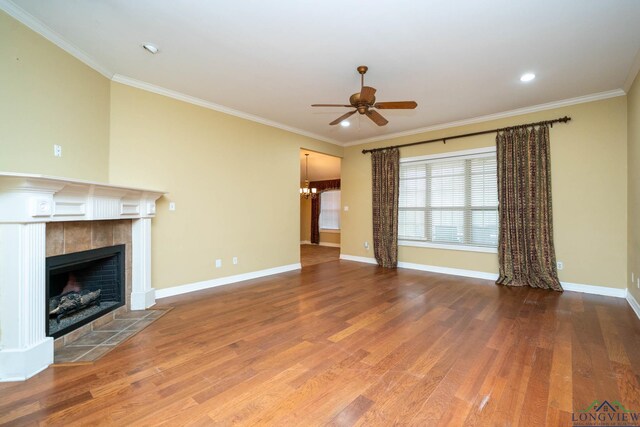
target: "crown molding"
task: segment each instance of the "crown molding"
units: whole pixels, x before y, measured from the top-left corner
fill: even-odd
[[[637,75],[640,70],[640,48],[636,54],[633,64],[630,69],[623,87],[624,91],[628,93]]]
[[[102,74],[110,80],[196,105],[280,129],[296,134],[319,140],[341,146],[343,145],[336,140],[322,136],[250,114],[164,88],[115,73],[92,58],[85,52],[66,41],[61,35],[54,31],[39,20],[9,0],[0,0],[0,9],[35,32],[39,34],[88,66]]]
[[[387,140],[406,136],[410,136],[433,131],[457,127],[511,117],[573,105],[601,100],[625,95],[626,93],[621,89],[614,90],[603,92],[542,104],[512,110],[504,112],[455,121],[426,127],[374,137],[353,141],[341,145],[346,147]]]
[[[630,88],[637,74],[640,70],[640,51],[639,49],[624,85],[624,89],[619,89],[527,107],[513,110],[420,128],[347,142],[343,142],[247,113],[135,79],[115,73],[95,60],[82,50],[67,42],[61,35],[54,31],[39,20],[9,0],[0,0],[0,9],[29,28],[112,81],[127,85],[220,112],[318,140],[344,147],[359,145],[429,132],[510,117],[572,105],[596,101],[624,95]]]
[[[343,145],[338,141],[277,122],[217,104],[195,97],[191,96],[142,81],[118,74],[115,74],[111,80],[115,82],[165,96],[181,101],[220,112],[265,125],[281,129],[296,134],[341,146]]]
[[[97,71],[109,79],[113,77],[114,73],[108,68],[96,61],[86,53],[80,49],[67,42],[61,35],[54,31],[39,20],[9,0],[0,0],[0,9],[35,32],[39,34],[57,46],[82,62],[91,68]]]

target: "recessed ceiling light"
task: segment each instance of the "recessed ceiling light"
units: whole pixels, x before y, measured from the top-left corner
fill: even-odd
[[[351,124],[347,121],[345,120],[341,122],[340,123],[342,127],[349,127],[350,125]]]
[[[144,49],[153,54],[155,54],[158,52],[158,48],[155,46],[151,44],[144,44],[143,47]]]
[[[526,73],[522,75],[520,79],[523,82],[527,82],[532,81],[536,77],[534,73]]]

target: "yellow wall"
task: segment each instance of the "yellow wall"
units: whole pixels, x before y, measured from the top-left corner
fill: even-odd
[[[628,180],[629,184],[628,193],[628,260],[627,282],[629,285],[629,290],[636,300],[640,302],[640,290],[638,285],[640,272],[640,75],[639,73],[627,96],[628,110]],[[631,282],[631,273],[634,273],[634,283]]]
[[[0,10],[0,115],[2,122],[0,129],[0,171],[32,173],[100,181],[108,181],[109,135],[109,80],[7,15]],[[53,157],[53,144],[62,145],[63,157]]]
[[[340,147],[114,83],[0,11],[0,81],[11,83],[0,86],[0,150],[0,170],[54,175],[167,190],[171,194],[160,200],[153,230],[153,285],[161,288],[299,262],[300,206],[298,191],[300,147],[345,157],[342,166],[342,203],[351,209],[342,213],[342,254],[372,257],[372,251],[363,249],[363,241],[371,242],[370,157],[359,153],[364,146]],[[566,265],[560,276],[562,281],[624,288],[630,281],[630,272],[640,276],[640,174],[640,84],[637,79],[628,96],[456,128],[368,144],[367,148],[408,142],[545,119],[569,114],[574,121],[552,129],[552,154],[555,239],[558,259]],[[401,247],[401,261],[489,272],[497,272],[496,254]],[[403,157],[494,145],[493,135],[402,149]],[[63,158],[53,157],[53,144],[63,145]],[[175,213],[167,210],[169,200],[178,203]],[[223,258],[223,267],[215,270],[214,259]],[[240,258],[237,267],[230,264],[233,255]],[[640,299],[637,286],[630,289]]]
[[[627,151],[626,96],[601,101],[576,105],[503,119],[346,148],[342,165],[342,204],[350,207],[348,212],[342,212],[342,254],[373,257],[373,249],[365,250],[363,246],[364,241],[372,242],[371,186],[370,155],[361,155],[361,149],[399,144],[549,119],[569,115],[573,120],[567,124],[556,125],[551,131],[551,146],[554,231],[557,259],[564,262],[564,270],[559,272],[560,279],[565,282],[621,288],[626,288],[627,230]],[[399,261],[493,273],[498,271],[497,255],[493,254],[409,247],[399,247]],[[451,141],[446,144],[436,143],[401,149],[401,157],[407,157],[490,146],[495,145],[495,134]]]
[[[325,244],[336,245],[340,245],[340,238],[341,234],[338,232],[322,232],[321,230],[320,235],[320,245]]]
[[[299,262],[300,221],[299,182],[299,149],[303,147],[341,157],[342,147],[326,143],[116,83],[111,84],[111,106],[110,179],[112,183],[163,190],[170,193],[159,201],[152,229],[152,281],[155,288],[163,288],[292,264]],[[214,268],[215,259],[223,259],[223,268]],[[176,211],[168,211],[169,201],[176,202]],[[232,265],[233,256],[239,257],[239,265]]]
[[[311,200],[301,198],[300,205],[300,241],[309,242],[311,235]],[[325,243],[333,245],[340,245],[340,232],[324,232],[320,231],[320,244]]]

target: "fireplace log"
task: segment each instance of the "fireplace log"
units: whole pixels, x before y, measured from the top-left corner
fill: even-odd
[[[61,318],[70,313],[72,313],[88,307],[95,304],[100,305],[100,298],[101,290],[99,289],[95,291],[86,291],[86,290],[79,292],[72,291],[57,297],[58,303],[56,307],[48,313],[51,316],[56,316],[56,320],[59,324]]]

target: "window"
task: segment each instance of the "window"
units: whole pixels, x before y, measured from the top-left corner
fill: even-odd
[[[320,229],[329,230],[340,230],[340,190],[335,190],[333,191],[325,191],[320,194],[320,210],[319,225]]]
[[[495,251],[498,241],[498,211],[496,158],[495,149],[482,149],[448,154],[446,158],[440,155],[417,158],[402,159],[400,168],[399,217],[398,239],[405,245],[426,246]]]

